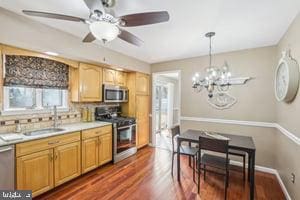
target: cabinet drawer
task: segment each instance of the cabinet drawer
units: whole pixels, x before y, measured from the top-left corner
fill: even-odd
[[[105,126],[97,128],[90,129],[82,131],[82,139],[92,138],[93,137],[98,136],[109,133],[112,133],[112,126],[110,125],[106,125],[108,126]]]
[[[25,155],[43,150],[44,150],[55,147],[60,145],[67,144],[73,142],[80,141],[80,132],[75,132],[73,133],[72,133],[56,136],[51,137],[43,139],[40,139],[32,141],[21,143],[16,145],[16,156],[18,157],[24,155]]]

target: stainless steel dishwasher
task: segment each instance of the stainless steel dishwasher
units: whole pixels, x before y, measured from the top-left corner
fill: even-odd
[[[14,190],[15,188],[15,150],[14,145],[9,145],[11,146],[6,146],[0,147],[0,189],[7,190]]]

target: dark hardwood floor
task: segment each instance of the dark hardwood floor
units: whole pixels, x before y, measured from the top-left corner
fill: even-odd
[[[201,190],[200,197],[197,193],[197,187],[192,178],[192,170],[188,165],[188,160],[182,157],[182,169],[181,184],[178,183],[176,177],[176,164],[174,168],[174,177],[170,176],[171,154],[169,151],[162,149],[147,147],[140,150],[136,155],[114,165],[109,164],[101,168],[88,173],[74,180],[44,194],[35,199],[53,199],[57,200],[76,199],[82,200],[113,199],[125,200],[134,199],[141,199],[145,200],[150,199],[166,200],[177,199],[191,199],[212,200],[223,199],[224,195],[224,186],[223,177],[208,173],[206,181],[201,176]],[[277,179],[274,175],[260,172],[256,172],[256,199],[271,200],[278,200],[285,199]],[[249,188],[247,182],[244,185],[242,173],[231,171],[228,192],[228,199],[240,200],[245,199],[249,199]]]

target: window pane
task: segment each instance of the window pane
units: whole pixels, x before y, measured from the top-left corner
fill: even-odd
[[[9,90],[9,107],[12,108],[30,108],[34,106],[35,104],[35,89],[31,88],[14,87],[10,87]]]
[[[52,106],[56,105],[57,106],[62,106],[62,90],[56,89],[43,89],[42,96],[43,107]]]

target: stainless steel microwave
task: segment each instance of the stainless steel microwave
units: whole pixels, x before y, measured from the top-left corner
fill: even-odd
[[[120,86],[108,85],[104,84],[103,87],[103,94],[104,102],[118,103],[123,102],[128,102],[128,89],[125,87]]]

